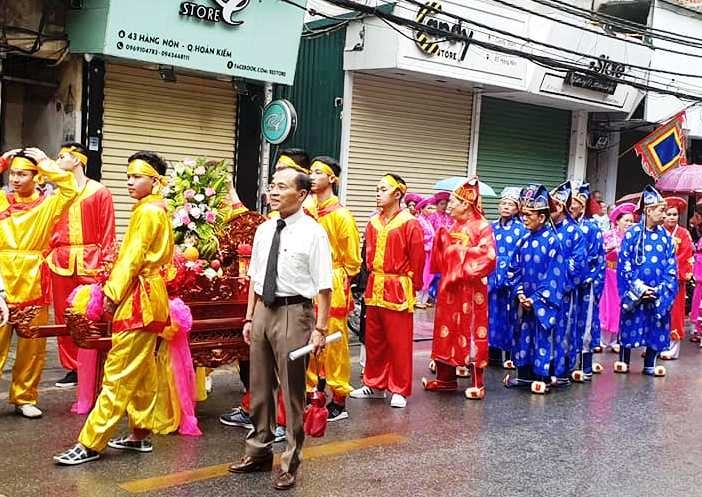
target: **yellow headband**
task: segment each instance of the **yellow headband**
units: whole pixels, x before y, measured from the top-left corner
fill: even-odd
[[[322,171],[322,172],[330,177],[330,179],[336,179],[337,177],[336,175],[330,166],[323,162],[319,161],[314,161],[311,167],[311,170],[318,169]]]
[[[127,175],[138,175],[152,177],[158,179],[160,184],[163,186],[166,186],[168,182],[167,178],[165,176],[161,176],[150,164],[145,161],[140,159],[137,159],[130,162],[127,169]]]
[[[88,161],[88,157],[84,154],[78,151],[74,146],[70,147],[64,147],[59,150],[59,155],[65,154],[69,154],[78,159],[83,166],[87,166]]]
[[[407,189],[407,185],[399,182],[392,176],[388,175],[387,175],[383,177],[383,180],[387,182],[393,189],[396,189],[400,191],[403,195],[406,193]]]
[[[38,168],[36,164],[30,160],[24,157],[14,157],[11,163],[10,168],[11,169],[38,172]]]
[[[310,170],[304,168],[296,163],[293,159],[286,155],[281,155],[276,162],[283,164],[285,167],[294,169],[302,173],[306,174],[310,174]]]

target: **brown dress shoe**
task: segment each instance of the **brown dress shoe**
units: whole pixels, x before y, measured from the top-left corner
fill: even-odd
[[[244,473],[267,472],[272,470],[273,460],[273,456],[272,456],[261,459],[255,459],[250,456],[243,457],[239,463],[236,463],[229,466],[228,471],[234,473]]]
[[[277,490],[287,490],[295,486],[296,481],[296,477],[295,473],[283,472],[274,480],[273,487]]]

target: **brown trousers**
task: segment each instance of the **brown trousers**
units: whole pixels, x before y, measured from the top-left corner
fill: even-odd
[[[311,303],[268,308],[258,301],[254,312],[250,353],[251,409],[250,413],[254,428],[247,438],[246,454],[255,459],[267,458],[272,453],[273,435],[276,424],[276,389],[282,387],[287,420],[286,432],[287,446],[281,458],[281,468],[283,472],[295,472],[301,461],[301,451],[304,440],[303,415],[305,400],[307,359],[303,358],[291,362],[288,357],[289,352],[307,344],[314,326],[314,309]]]

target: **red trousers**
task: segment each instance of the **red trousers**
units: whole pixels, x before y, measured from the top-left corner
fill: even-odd
[[[279,426],[287,426],[286,419],[286,415],[284,402],[282,389],[279,388],[277,395],[277,417],[276,421]],[[242,397],[241,402],[241,406],[244,411],[248,414],[250,414],[250,408],[251,392],[247,390]]]
[[[679,289],[673,304],[671,311],[671,341],[679,341],[685,339],[685,323],[686,315],[685,311],[686,289],[686,283],[683,281],[679,281]]]
[[[395,311],[373,306],[367,306],[365,346],[366,350],[366,362],[363,381],[365,385],[375,389],[388,390],[406,397],[411,396],[412,386],[413,358],[413,314],[405,311]]]
[[[88,284],[94,282],[91,278],[76,276],[61,276],[51,272],[52,284],[52,292],[55,321],[58,324],[64,324],[64,313],[66,306],[66,301],[71,292],[78,286],[82,284]],[[61,336],[57,337],[59,356],[60,362],[63,368],[70,371],[78,371],[78,348],[70,336]]]

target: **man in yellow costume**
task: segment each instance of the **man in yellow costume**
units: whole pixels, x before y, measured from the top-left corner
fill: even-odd
[[[351,367],[348,343],[348,328],[347,319],[351,306],[350,281],[360,271],[361,265],[360,237],[354,217],[349,210],[341,205],[337,195],[341,167],[334,158],[321,156],[314,159],[311,166],[311,174],[313,198],[312,208],[320,225],[324,228],[328,236],[332,253],[333,265],[333,285],[329,318],[329,333],[340,331],[342,335],[342,340],[327,345],[323,353],[318,357],[312,357],[308,370],[308,392],[317,387],[317,373],[323,370],[326,375],[326,381],[333,394],[332,400],[327,407],[329,412],[328,420],[333,421],[349,418],[345,406],[347,396],[353,389],[350,383],[351,375]]]
[[[129,226],[112,271],[103,289],[106,313],[112,314],[112,346],[105,362],[102,390],[73,447],[55,456],[54,461],[61,465],[77,465],[98,459],[105,447],[140,452],[152,452],[152,442],[148,439],[157,420],[156,404],[158,387],[155,356],[158,335],[169,322],[169,307],[166,286],[161,269],[172,261],[174,241],[171,219],[160,191],[165,182],[166,162],[152,152],[139,152],[130,157],[127,172],[127,186],[130,196],[136,200]],[[109,439],[126,411],[132,432],[129,436],[113,439]]]
[[[9,168],[10,193],[0,192],[0,274],[4,282],[7,302],[11,307],[40,306],[40,310],[33,322],[37,325],[48,324],[48,275],[43,267],[44,261],[43,252],[48,248],[52,227],[71,204],[77,193],[75,179],[71,173],[62,170],[39,149],[31,149],[9,151],[0,158],[0,171]],[[39,418],[44,413],[37,407],[38,387],[45,363],[46,339],[30,339],[18,338],[16,357],[12,373],[9,402],[14,405],[17,413],[27,418]],[[5,323],[0,329],[0,371],[2,371],[9,355],[13,326]],[[45,179],[58,187],[58,193],[47,197],[38,190],[37,184]]]

